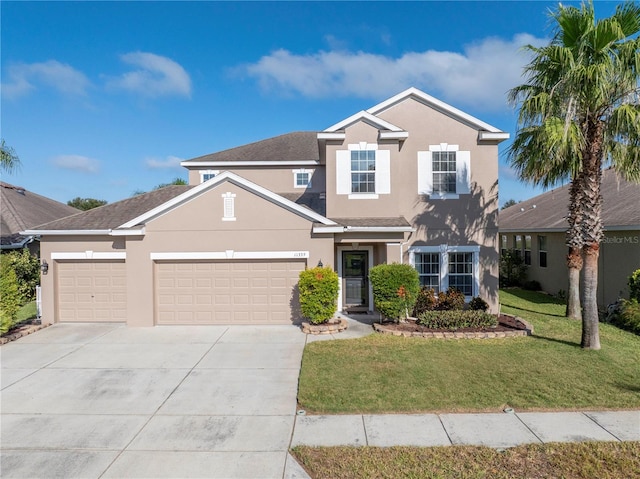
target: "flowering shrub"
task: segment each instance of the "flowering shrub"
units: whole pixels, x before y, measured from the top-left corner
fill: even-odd
[[[413,311],[420,285],[417,271],[411,265],[393,263],[395,264],[380,264],[370,269],[369,273],[369,277],[372,287],[375,307],[384,317],[395,320],[408,317],[410,311]]]

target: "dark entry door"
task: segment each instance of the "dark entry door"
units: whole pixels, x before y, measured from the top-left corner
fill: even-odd
[[[343,306],[345,310],[368,310],[369,305],[368,302],[369,297],[368,290],[368,251],[344,251],[342,255],[343,289]]]

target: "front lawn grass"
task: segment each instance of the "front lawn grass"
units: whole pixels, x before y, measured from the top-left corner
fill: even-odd
[[[292,451],[298,461],[314,479],[406,478],[443,479],[549,479],[553,478],[576,479],[616,479],[640,477],[640,442],[611,443],[603,442],[587,442],[583,443],[554,443],[538,445],[525,445],[501,451],[485,447],[455,446],[427,448],[409,447],[375,448],[371,447],[338,447],[316,448],[304,446],[295,447]]]
[[[498,411],[508,406],[521,410],[582,409],[613,409],[636,408],[640,406],[640,337],[606,324],[600,324],[602,350],[598,351],[582,350],[580,346],[581,323],[563,318],[564,305],[544,294],[518,290],[507,290],[500,293],[503,312],[519,315],[534,325],[535,331],[532,337],[476,340],[430,340],[375,334],[361,339],[315,342],[306,346],[300,376],[298,400],[302,408],[311,413],[392,413]]]

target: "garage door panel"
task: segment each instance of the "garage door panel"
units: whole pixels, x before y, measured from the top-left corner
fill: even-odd
[[[158,324],[291,324],[290,303],[293,289],[297,283],[299,274],[305,267],[305,261],[259,261],[201,261],[191,262],[169,261],[157,263],[156,270],[156,320]],[[170,276],[176,279],[173,283],[169,280]],[[192,300],[186,301],[186,296]]]
[[[117,322],[126,321],[127,296],[126,291],[126,267],[124,261],[59,261],[56,266],[57,282],[57,308],[59,321],[104,322]]]

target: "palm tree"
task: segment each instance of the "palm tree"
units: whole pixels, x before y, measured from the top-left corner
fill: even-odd
[[[3,138],[0,142],[0,169],[1,169],[10,173],[14,171],[19,167],[20,163],[19,159],[15,152],[13,148],[7,145],[6,144]]]
[[[509,95],[511,102],[521,102],[519,121],[520,129],[509,152],[510,160],[523,180],[547,186],[571,179],[568,240],[569,251],[568,262],[575,272],[579,266],[578,253],[581,249],[583,274],[582,315],[582,348],[599,349],[598,313],[596,300],[599,245],[603,235],[601,213],[601,180],[603,167],[610,166],[621,176],[630,181],[640,181],[640,111],[638,82],[640,78],[640,7],[632,1],[619,5],[612,17],[596,20],[592,2],[576,7],[560,6],[551,14],[556,23],[554,36],[549,45],[538,48],[527,46],[534,58],[525,69],[528,82],[512,90]]]

